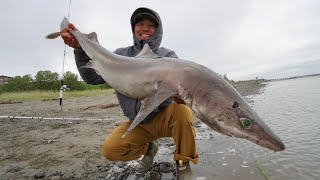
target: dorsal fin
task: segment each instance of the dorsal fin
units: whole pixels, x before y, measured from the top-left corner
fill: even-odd
[[[89,39],[93,41],[98,42],[97,35],[95,32],[92,32],[87,34],[83,33],[84,37],[85,36]]]
[[[144,45],[142,50],[134,57],[139,58],[158,58],[161,56],[159,56],[153,52],[148,44],[149,43],[145,43],[145,45]]]

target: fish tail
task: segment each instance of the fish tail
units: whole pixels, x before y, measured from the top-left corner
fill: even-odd
[[[67,18],[65,17],[64,17],[60,25],[60,31],[61,31],[66,28],[68,27],[69,22]]]

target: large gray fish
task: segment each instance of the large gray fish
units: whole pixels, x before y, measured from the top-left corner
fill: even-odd
[[[126,57],[118,55],[107,50],[99,44],[95,33],[85,34],[75,30],[69,31],[78,41],[85,52],[92,60],[84,68],[92,68],[111,86],[117,91],[128,96],[135,98],[143,98],[141,109],[127,131],[124,135],[125,136],[162,102],[171,97],[177,97],[190,107],[198,118],[204,123],[214,130],[225,135],[235,137],[246,139],[254,143],[274,151],[281,151],[286,148],[280,138],[269,128],[244,99],[226,80],[216,73],[209,69],[201,65],[192,62],[179,59],[160,57],[153,52],[147,44],[143,48],[139,54],[135,57]],[[66,17],[61,24],[61,30],[69,25]],[[61,34],[57,32],[47,36],[47,38],[55,38]]]

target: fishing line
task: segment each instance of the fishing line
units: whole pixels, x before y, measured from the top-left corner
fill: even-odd
[[[63,92],[65,88],[64,83],[64,68],[65,64],[66,50],[66,43],[64,46],[63,64],[62,65],[62,78],[60,84],[60,102],[59,102],[61,109],[61,113],[63,110],[63,106],[62,102],[63,96]],[[71,0],[69,2],[68,14],[67,17],[69,20],[70,16],[71,4]]]
[[[96,118],[98,119],[90,118],[69,118],[61,117],[63,118],[57,117],[40,117],[30,116],[32,117],[24,116],[0,116],[0,119],[6,119],[13,120],[17,119],[17,120],[21,119],[21,120],[25,119],[30,120],[34,119],[35,120],[61,120],[78,121],[111,121],[114,119],[106,118]]]

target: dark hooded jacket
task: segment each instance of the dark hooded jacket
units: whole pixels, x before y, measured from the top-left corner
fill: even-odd
[[[154,11],[150,9],[146,8],[137,8],[132,15],[130,20],[131,24],[133,37],[134,45],[128,47],[116,49],[113,53],[124,56],[133,57],[139,53],[143,47],[145,43],[148,43],[151,49],[158,55],[162,57],[167,57],[178,58],[175,52],[160,46],[162,40],[162,36],[163,32],[162,23],[159,15]],[[141,12],[146,12],[151,14],[157,18],[159,22],[154,35],[147,40],[146,41],[142,40],[141,41],[136,38],[134,34],[134,17]],[[82,49],[75,49],[74,54],[75,52],[75,58],[77,67],[80,74],[82,78],[86,83],[91,84],[100,84],[105,83],[101,76],[96,73],[93,69],[83,68],[79,68],[86,64],[90,59]],[[139,111],[141,104],[142,99],[137,99],[126,96],[118,92],[116,92],[117,97],[125,116],[132,120],[134,119]],[[164,102],[143,120],[142,123],[146,123],[155,117],[157,113],[161,111],[166,106],[172,102],[169,99]]]

